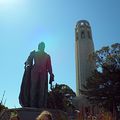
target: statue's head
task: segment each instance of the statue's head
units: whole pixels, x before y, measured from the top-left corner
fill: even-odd
[[[45,43],[44,42],[40,42],[38,46],[38,50],[42,52],[44,51],[45,47]]]

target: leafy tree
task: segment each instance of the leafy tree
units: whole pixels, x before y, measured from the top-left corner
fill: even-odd
[[[71,100],[73,96],[74,98],[76,95],[74,91],[73,93],[73,90],[68,86],[64,84],[59,84],[61,85],[57,84],[52,88],[52,90],[48,92],[48,108],[57,109],[64,110],[62,111],[66,111],[69,109],[67,108],[73,107]]]
[[[120,106],[120,102],[119,104],[120,98],[120,44],[118,43],[117,43],[110,46],[104,47],[103,48],[99,50],[94,53],[93,57],[96,61],[96,69],[93,73],[91,77],[87,80],[87,84],[88,85],[84,86],[86,90],[84,91],[81,90],[82,93],[88,96],[88,98],[92,103],[99,104],[99,103],[101,104],[107,109],[112,111],[113,109],[117,111],[117,107]]]
[[[3,101],[5,93],[5,90],[2,97],[2,99],[0,101],[0,113],[3,109],[7,109],[8,108],[4,106],[6,105],[3,105]],[[6,102],[5,100],[4,104],[5,102]]]
[[[6,109],[6,107],[2,104],[0,102],[0,112],[4,109]]]

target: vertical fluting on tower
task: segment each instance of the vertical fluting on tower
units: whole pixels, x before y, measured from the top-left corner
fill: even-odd
[[[92,38],[92,33],[90,25],[88,21],[84,20],[81,20],[77,22],[75,29],[75,52],[76,68],[76,91],[77,95],[80,95],[80,89],[82,90],[84,89],[83,85],[86,85],[86,81],[90,76],[92,72],[95,68],[95,62],[91,59],[90,58],[90,53],[91,55],[94,51],[94,46]]]

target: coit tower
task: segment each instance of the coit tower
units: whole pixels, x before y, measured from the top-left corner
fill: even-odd
[[[84,85],[86,85],[86,81],[90,76],[92,72],[95,68],[95,63],[93,59],[91,59],[91,55],[94,51],[94,46],[92,38],[92,33],[90,25],[88,21],[84,20],[81,20],[77,22],[75,29],[75,52],[76,68],[76,92],[78,97],[81,93],[80,94],[80,89],[83,90],[84,90],[83,84]]]

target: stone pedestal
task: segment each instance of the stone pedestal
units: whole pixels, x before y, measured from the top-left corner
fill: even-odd
[[[3,112],[0,116],[0,120],[9,120],[11,113],[12,112],[16,111],[17,112],[19,117],[20,117],[20,120],[36,120],[36,118],[42,111],[46,110],[52,113],[53,117],[53,120],[68,120],[68,117],[66,113],[60,110],[52,109],[37,108],[17,108],[15,109],[10,109],[3,111]]]

